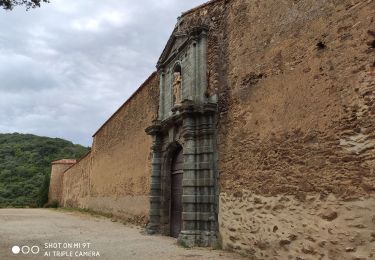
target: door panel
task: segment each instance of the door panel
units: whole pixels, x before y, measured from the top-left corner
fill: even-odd
[[[171,171],[171,237],[177,237],[181,230],[182,226],[182,186],[183,172],[182,168],[183,164],[183,155],[181,150],[175,157],[172,164]]]

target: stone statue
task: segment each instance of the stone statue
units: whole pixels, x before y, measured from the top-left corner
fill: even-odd
[[[174,72],[173,92],[174,102],[174,106],[180,106],[181,104],[181,90],[181,73],[179,72]]]

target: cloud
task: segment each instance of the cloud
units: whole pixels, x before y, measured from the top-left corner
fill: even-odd
[[[181,12],[205,2],[204,0],[181,1],[177,0],[145,1],[115,0],[100,1],[84,0],[54,0],[40,8],[26,12],[22,7],[11,11],[2,11],[0,18],[1,28],[0,37],[0,132],[18,132],[65,138],[84,145],[91,145],[91,136],[114,111],[122,104],[155,69],[156,62]]]
[[[90,17],[73,20],[71,24],[72,28],[80,31],[97,32],[114,27],[118,27],[119,28],[132,21],[131,14],[125,14],[125,13],[113,10],[110,10],[106,12],[105,11],[99,14],[95,17]]]

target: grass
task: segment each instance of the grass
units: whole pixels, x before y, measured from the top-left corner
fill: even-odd
[[[113,214],[109,213],[100,212],[89,209],[73,208],[67,207],[63,207],[65,208],[59,208],[53,209],[53,210],[65,212],[76,212],[90,215],[96,217],[100,217],[113,218]]]
[[[223,250],[223,247],[221,238],[218,238],[216,242],[213,247],[214,250]]]
[[[76,208],[66,207],[60,207],[58,208],[52,208],[52,210],[54,210],[62,212],[74,212],[89,215],[95,217],[103,217],[111,219],[112,222],[117,222],[130,226],[135,226],[143,228],[145,227],[144,223],[137,222],[135,219],[129,218],[125,218],[113,215],[112,213],[106,213],[89,209]]]
[[[54,200],[54,201],[46,203],[44,206],[44,208],[58,208],[59,206],[59,205],[58,201]]]

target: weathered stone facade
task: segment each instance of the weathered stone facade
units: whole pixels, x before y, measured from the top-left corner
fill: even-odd
[[[153,157],[151,181],[150,214],[149,233],[155,233],[160,232],[166,235],[170,235],[171,223],[170,219],[171,211],[171,164],[174,153],[181,147],[184,158],[182,184],[182,212],[181,219],[182,223],[179,241],[190,246],[199,245],[206,246],[215,244],[217,232],[217,172],[215,156],[216,146],[216,119],[217,105],[214,99],[205,96],[207,89],[207,27],[195,27],[183,32],[177,27],[170,39],[158,63],[158,69],[160,76],[160,89],[159,118],[145,131],[153,137]],[[181,96],[182,103],[174,103],[172,96],[174,84],[172,79],[176,72],[176,65],[181,78]]]
[[[105,146],[99,157],[92,157],[93,176],[89,178],[91,193],[98,200],[106,196],[107,205],[113,204],[117,195],[129,188],[118,184],[118,180],[140,176],[145,180],[142,184],[142,199],[127,192],[128,205],[143,205],[142,214],[149,215],[148,232],[169,235],[171,230],[170,194],[173,187],[171,181],[171,164],[176,153],[182,149],[183,154],[182,207],[182,223],[179,241],[188,245],[213,245],[218,241],[225,249],[236,250],[257,259],[372,259],[375,255],[375,207],[374,203],[375,191],[375,109],[375,36],[375,2],[371,0],[301,0],[297,1],[215,0],[182,14],[157,65],[157,81],[143,88],[143,98],[153,104],[141,112],[148,118],[140,124],[129,127],[120,122],[140,120],[131,112],[140,109],[142,102],[135,101],[122,109],[129,111],[114,121],[110,120],[99,132],[102,138],[94,140],[93,150]],[[148,167],[129,161],[107,168],[113,155],[119,161],[135,151],[139,152],[139,158],[143,157]],[[124,132],[138,133],[137,144]],[[156,102],[147,98],[147,94],[160,97]],[[145,137],[144,128],[154,141]],[[139,212],[129,206],[127,212]],[[117,179],[105,178],[106,174]],[[97,209],[105,208],[100,204]],[[150,191],[150,200],[146,195]],[[141,147],[134,149],[141,142]]]
[[[170,224],[171,178],[171,160],[177,149],[182,148],[184,158],[182,188],[182,201],[183,207],[182,216],[182,228],[179,238],[180,242],[190,246],[200,245],[205,246],[216,244],[217,226],[217,175],[215,149],[216,145],[215,134],[215,126],[216,104],[211,103],[196,105],[191,101],[185,100],[181,107],[177,109],[178,114],[162,121],[157,121],[146,131],[154,138],[151,182],[150,209],[150,222],[148,228],[149,233],[160,233],[170,235]]]

